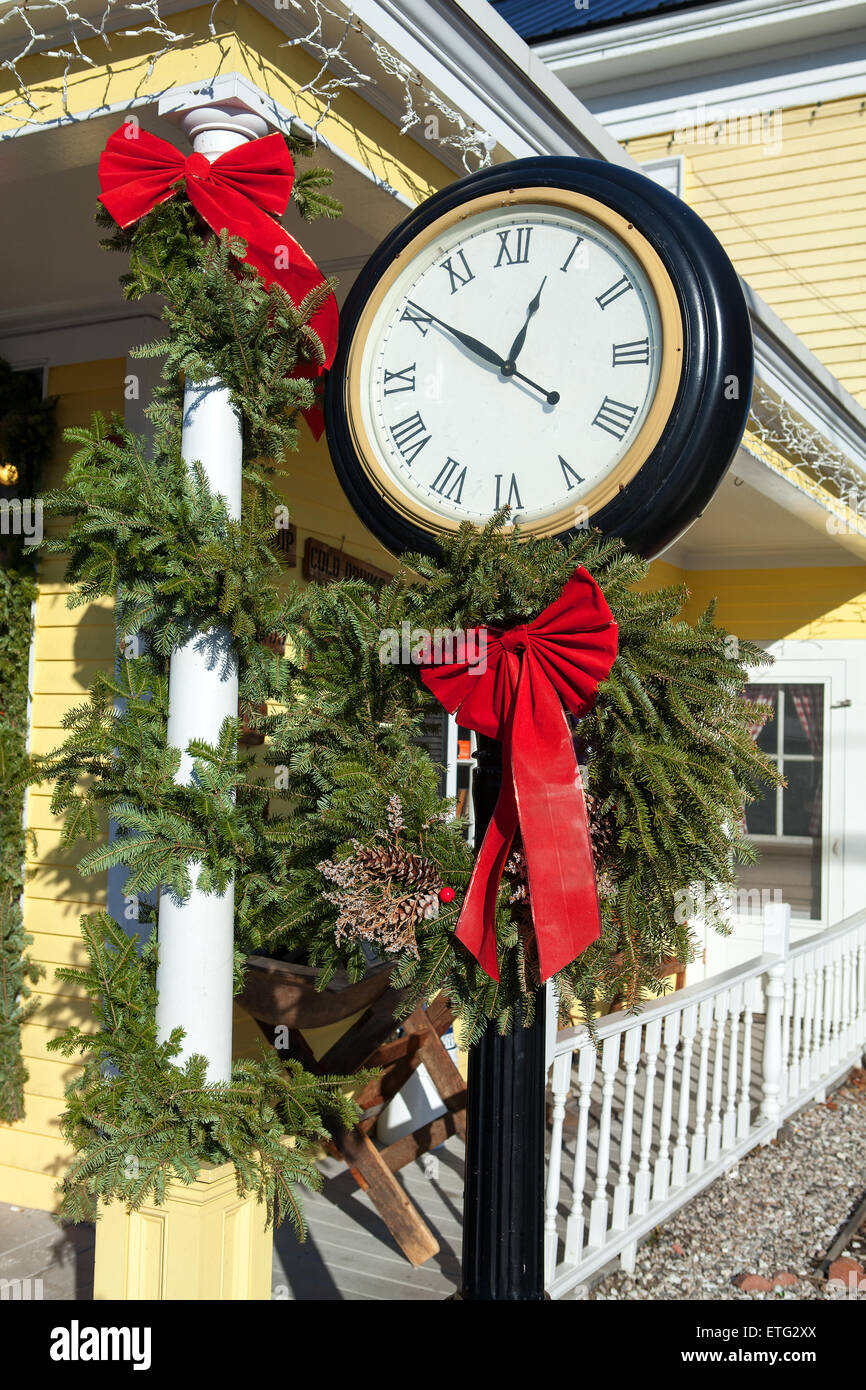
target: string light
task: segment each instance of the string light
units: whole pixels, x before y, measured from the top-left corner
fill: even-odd
[[[420,75],[365,28],[350,5],[341,13],[322,0],[287,0],[287,5],[298,14],[305,32],[287,40],[283,47],[301,46],[317,60],[319,70],[299,90],[321,105],[312,129],[317,130],[342,92],[377,84],[374,74],[362,71],[350,55],[350,43],[365,42],[382,74],[401,86],[403,107],[399,130],[404,134],[423,123],[425,137],[431,144],[456,149],[467,172],[489,167],[496,141],[489,133],[468,122],[421,79]],[[172,29],[160,12],[160,0],[104,0],[100,19],[80,14],[71,0],[39,0],[10,6],[0,18],[0,47],[17,22],[24,28],[17,51],[12,46],[0,63],[12,76],[17,91],[0,104],[0,116],[20,120],[22,105],[27,113],[23,124],[39,123],[40,112],[19,66],[34,52],[63,61],[62,109],[69,116],[68,91],[69,78],[81,64],[95,69],[97,62],[82,49],[82,43],[99,38],[110,52],[112,32],[124,37],[156,36],[161,46],[150,55],[144,81],[149,79],[159,59],[177,45],[195,36]],[[208,17],[208,32],[215,38],[217,13],[226,0],[213,0]]]

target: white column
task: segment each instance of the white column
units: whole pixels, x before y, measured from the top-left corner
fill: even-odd
[[[158,933],[159,948],[157,1024],[161,1041],[179,1024],[185,1033],[181,1060],[196,1052],[207,1057],[210,1082],[228,1081],[231,1072],[232,1036],[234,883],[221,895],[200,893],[196,887],[183,903],[165,889],[160,894]],[[228,629],[216,628],[198,635],[172,653],[170,666],[168,744],[183,751],[177,782],[184,784],[192,779],[192,762],[185,749],[194,737],[215,743],[223,720],[238,713],[238,670]],[[242,475],[242,422],[226,387],[215,379],[185,387],[181,454],[188,465],[200,461],[212,489],[225,497],[230,517],[240,518]],[[199,106],[183,114],[181,124],[195,150],[210,159],[269,131],[265,120],[240,106]],[[191,864],[193,879],[198,865]]]

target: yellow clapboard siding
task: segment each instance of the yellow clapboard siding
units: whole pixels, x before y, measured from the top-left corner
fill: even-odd
[[[46,1044],[69,1024],[44,1023],[32,1021],[22,1025],[22,1053],[29,1067],[30,1059],[53,1062],[61,1062],[68,1067],[73,1059],[66,1059],[58,1054],[51,1054]],[[0,1125],[0,1133],[4,1132]],[[88,1028],[83,1030],[89,1032]]]
[[[77,626],[72,615],[67,626],[39,627],[36,632],[35,661],[57,662],[65,661],[74,669],[80,663],[98,661],[110,669],[113,661],[114,643],[114,630],[112,624],[106,623]]]
[[[29,1168],[21,1168],[0,1162],[0,1201],[19,1206],[50,1212],[56,1211],[59,1205],[60,1197],[56,1190],[58,1178],[47,1173],[34,1172]]]
[[[35,1096],[29,1096],[24,1117],[9,1127],[11,1132],[31,1134],[49,1138],[60,1138],[60,1122],[64,1107],[62,1098]]]
[[[25,912],[28,902],[33,898],[46,899],[50,901],[64,901],[77,907],[82,913],[97,910],[105,905],[105,883],[94,877],[81,876],[62,864],[45,864],[35,861],[28,864],[25,892]]]
[[[34,661],[33,683],[32,688],[34,696],[72,695],[76,697],[75,703],[83,703],[92,680],[99,670],[104,670],[109,664],[109,660],[101,657],[73,662],[58,660],[38,660]]]
[[[40,982],[40,989],[47,989],[46,981],[50,980],[51,974],[57,966],[69,966],[82,967],[86,965],[88,960],[84,941],[79,930],[75,935],[53,934],[33,930],[32,925],[29,929],[34,938],[33,944],[29,949],[29,955],[45,968],[46,974]]]
[[[39,1014],[34,1014],[34,1019],[45,1016],[46,1001],[62,998],[73,1001],[76,1018],[80,1020],[84,1015],[80,1006],[86,1004],[85,1012],[89,1012],[88,996],[81,987],[57,978],[56,969],[58,963],[46,958],[41,949],[40,945],[42,938],[38,938],[29,949],[29,954],[36,964],[42,968],[43,973],[33,991],[32,998],[38,1002]],[[79,957],[79,964],[86,964],[86,955]],[[62,941],[66,938],[57,938]]]
[[[37,602],[37,620],[41,628],[66,627],[73,625],[76,629],[85,625],[102,625],[112,629],[114,621],[113,615],[114,605],[113,600],[103,597],[76,608],[70,608],[67,603],[65,594],[53,592],[44,593],[40,592]]]
[[[758,570],[690,571],[686,577],[691,597],[682,612],[692,622],[713,598],[718,599],[717,620],[720,625],[744,637],[755,640],[777,640],[783,638],[862,637],[866,620],[866,567]]]
[[[757,134],[755,126],[727,124],[717,144],[672,138],[672,133],[630,140],[628,150],[638,161],[680,154],[684,157],[684,196],[718,235],[740,273],[860,402],[866,401],[866,279],[864,275],[863,241],[866,228],[866,168],[862,156],[866,125],[864,98],[860,96],[789,108],[756,139],[741,143],[739,136]],[[852,612],[825,614],[822,630],[859,635]],[[784,626],[791,620],[775,614],[773,624]],[[808,615],[805,630],[814,631],[815,619]],[[733,102],[725,115],[735,116],[738,104]],[[749,615],[750,635],[754,635],[755,619]],[[767,143],[779,138],[778,149]]]
[[[0,1127],[0,1167],[7,1165],[42,1174],[57,1181],[62,1175],[68,1165],[69,1151],[64,1141],[55,1135],[39,1135],[8,1127]]]
[[[80,902],[68,900],[60,900],[54,897],[34,897],[28,890],[24,899],[25,925],[28,932],[52,937],[80,939],[80,921],[82,916],[93,911],[92,907]]]
[[[66,1087],[80,1072],[79,1062],[65,1059],[26,1058],[26,1066],[29,1074],[25,1098],[25,1110],[32,1098],[46,1098],[54,1101],[63,1100]]]

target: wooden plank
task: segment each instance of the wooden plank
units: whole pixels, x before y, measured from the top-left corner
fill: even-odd
[[[396,1141],[381,1151],[382,1158],[392,1172],[397,1171],[423,1154],[437,1147],[457,1132],[456,1117],[449,1113],[434,1120],[414,1132]]]
[[[335,1141],[347,1163],[361,1174],[367,1186],[370,1198],[410,1263],[416,1267],[423,1264],[440,1251],[438,1243],[378,1151],[366,1135],[356,1128],[350,1131],[340,1130],[335,1133]]]

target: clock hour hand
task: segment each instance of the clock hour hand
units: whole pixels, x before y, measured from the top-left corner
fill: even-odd
[[[515,363],[524,345],[530,320],[539,308],[541,295],[547,277],[545,276],[538,291],[527,309],[525,322],[513,342],[507,358],[501,369],[503,375],[513,375],[515,371]]]
[[[425,309],[424,316],[438,324],[481,359],[502,370],[507,365],[505,359],[474,337],[454,327]],[[527,377],[513,369],[505,375],[520,379],[544,396],[548,404],[555,404],[560,400],[559,392],[550,392]]]

